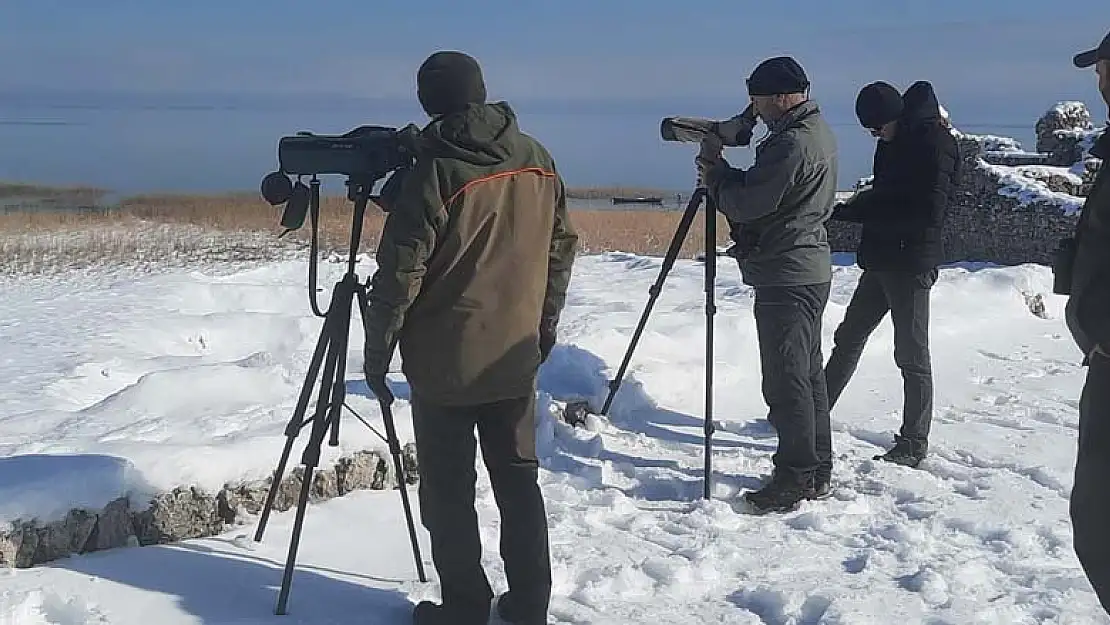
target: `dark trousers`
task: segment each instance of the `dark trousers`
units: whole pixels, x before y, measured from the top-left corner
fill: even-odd
[[[923,273],[864,271],[847,309],[844,319],[834,334],[834,348],[825,369],[830,405],[834,406],[855,371],[868,338],[889,311],[894,329],[894,359],[902,374],[904,399],[903,420],[900,436],[910,442],[915,450],[927,451],[933,408],[933,388],[929,339],[930,292],[938,277],[938,271],[934,269]]]
[[[830,283],[817,285],[756,287],[754,309],[760,353],[762,377],[762,392],[769,409],[768,419],[778,434],[778,448],[772,459],[776,469],[803,481],[815,475],[832,476],[832,451],[829,409],[822,364],[821,330],[823,313],[829,297]]]
[[[427,404],[414,395],[412,403],[420,481],[419,496],[423,524],[430,534],[433,560],[440,580],[444,608],[454,614],[461,625],[473,621],[486,624],[493,593],[481,563],[482,548],[475,505],[476,457],[475,427],[501,519],[500,553],[503,559],[510,592],[501,600],[519,622],[545,622],[551,587],[548,532],[544,501],[538,483],[538,463],[535,446],[535,395],[479,406],[446,407]]]
[[[1110,614],[1110,495],[1106,491],[1110,478],[1110,358],[1096,353],[1091,359],[1080,402],[1079,435],[1078,451],[1070,503],[1070,514],[1073,525],[1075,551],[1104,608]]]

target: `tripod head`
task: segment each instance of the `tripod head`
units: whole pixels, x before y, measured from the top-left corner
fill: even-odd
[[[312,174],[308,185],[303,182],[304,175],[298,176],[296,183],[292,182],[286,173],[280,170],[268,174],[262,181],[262,195],[271,205],[286,204],[282,214],[281,224],[285,229],[278,238],[303,227],[306,215],[311,218],[311,227],[308,288],[312,310],[317,316],[324,317],[328,313],[321,310],[316,301],[316,286],[318,255],[318,241],[321,183],[317,174]],[[354,203],[351,224],[347,263],[347,278],[357,279],[355,270],[367,205],[372,198],[374,186],[383,179],[396,174],[410,163],[402,162],[385,171],[374,171],[348,176],[346,182],[348,200]],[[384,212],[386,207],[377,204]]]

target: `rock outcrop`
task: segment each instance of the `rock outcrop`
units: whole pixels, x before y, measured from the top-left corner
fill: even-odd
[[[35,519],[15,521],[7,528],[0,528],[0,566],[25,568],[73,555],[124,547],[162,544],[217,535],[232,527],[249,523],[263,509],[273,477],[260,481],[225,485],[218,493],[207,493],[192,486],[181,486],[138,505],[126,497],[117,499],[96,510],[72,509],[64,518],[45,522]],[[309,493],[309,503],[316,503],[359,490],[381,490],[397,488],[398,482],[391,456],[374,451],[360,451],[341,458],[332,467],[321,467],[315,471]],[[275,513],[295,508],[299,498],[304,473],[302,467],[298,466],[287,471],[278,489],[273,506]],[[414,445],[410,443],[402,449],[402,461],[407,485],[415,483],[417,462]]]
[[[1094,128],[1087,107],[1080,103],[1064,102],[1050,109],[1036,124],[1038,139],[1037,152],[1025,152],[1018,141],[1008,137],[966,134],[952,127],[960,148],[964,167],[961,181],[949,204],[944,239],[946,262],[990,262],[999,264],[1050,263],[1058,239],[1071,235],[1094,175],[1102,163],[1088,152],[1105,128]],[[829,222],[829,238],[835,252],[854,252],[858,245],[859,225],[841,222]]]
[[[1084,150],[1081,144],[1081,133],[1090,131],[1094,129],[1090,114],[1086,106],[1080,102],[1061,102],[1046,112],[1035,124],[1035,131],[1037,139],[1036,151],[1050,156],[1050,164],[1057,166],[1069,166],[1081,160]]]

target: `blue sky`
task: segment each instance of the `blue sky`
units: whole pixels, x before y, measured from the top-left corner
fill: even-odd
[[[401,124],[426,121],[415,99],[415,71],[426,56],[437,49],[460,49],[475,55],[483,65],[490,98],[509,100],[520,115],[522,127],[559,155],[562,170],[573,184],[689,186],[693,161],[688,147],[661,144],[657,121],[664,115],[731,116],[747,103],[744,79],[762,59],[782,54],[794,55],[808,71],[816,98],[838,132],[844,185],[869,172],[875,139],[858,127],[852,106],[860,87],[881,79],[903,88],[919,79],[930,80],[961,130],[1015,136],[1032,149],[1032,125],[1045,110],[1062,100],[1085,101],[1098,121],[1107,119],[1093,71],[1073,68],[1071,56],[1096,44],[1110,28],[1105,0],[1070,0],[1064,13],[1043,0],[794,0],[790,2],[574,0],[512,2],[485,0],[0,0],[0,123],[0,147],[0,178],[100,184],[113,188],[253,188],[271,162],[277,137],[299,129],[338,133],[360,123]],[[736,149],[729,158],[743,167],[751,159],[749,151]],[[65,126],[17,125],[28,120],[65,121]],[[219,107],[209,112],[181,108],[193,104]]]
[[[6,60],[0,90],[85,89],[180,93],[329,93],[376,97],[412,97],[414,70],[429,52],[443,48],[467,50],[482,61],[492,97],[547,100],[666,99],[744,99],[743,78],[760,59],[777,54],[794,54],[810,72],[816,98],[843,102],[868,80],[885,79],[903,86],[921,77],[933,81],[943,97],[982,101],[986,107],[1031,99],[1040,111],[1045,99],[1097,97],[1092,75],[1069,66],[1070,55],[1097,42],[1110,26],[1104,0],[1071,0],[1064,16],[1041,0],[936,0],[929,2],[866,0],[767,2],[675,2],[610,0],[541,2],[346,0],[189,1],[121,0],[5,0],[0,7],[0,55]]]

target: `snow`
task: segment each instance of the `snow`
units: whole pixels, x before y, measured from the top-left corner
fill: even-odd
[[[1074,215],[1081,212],[1085,199],[1081,197],[1051,190],[1046,183],[1032,178],[1022,174],[1020,170],[1029,166],[1015,167],[993,164],[980,159],[979,166],[998,179],[1000,186],[998,192],[1001,196],[1017,199],[1020,206],[1026,206],[1032,204],[1043,204],[1057,207],[1066,215]]]
[[[965,137],[973,138],[981,142],[984,152],[989,153],[995,152],[1000,153],[1010,153],[1033,154],[1024,150],[1020,142],[1014,138],[988,134],[982,135],[976,135],[964,134]]]
[[[1068,511],[1077,429],[1077,403],[1085,372],[1062,319],[1063,298],[1051,294],[1052,273],[1045,267],[962,265],[944,268],[933,295],[932,336],[936,395],[931,456],[917,471],[874,461],[900,425],[901,378],[893,363],[890,319],[876,329],[855,376],[833,414],[836,462],[834,496],[783,515],[752,516],[738,506],[738,496],[769,474],[776,436],[765,420],[751,293],[732,263],[721,259],[717,287],[713,500],[702,500],[704,340],[703,267],[680,260],[667,279],[609,417],[593,416],[582,429],[554,419],[563,401],[586,397],[600,406],[658,273],[661,259],[612,253],[579,259],[557,347],[541,374],[537,434],[552,546],[554,623],[661,623],[806,624],[951,623],[986,624],[1063,623],[1108,624],[1073,553]],[[320,324],[308,306],[303,262],[275,262],[242,269],[224,268],[0,278],[0,494],[5,520],[28,514],[56,515],[65,507],[194,483],[210,489],[272,471]],[[413,602],[439,598],[426,533],[417,525],[430,583],[418,582],[397,491],[362,491],[310,507],[287,616],[273,616],[294,513],[275,513],[262,543],[254,544],[252,524],[206,539],[76,556],[31,569],[0,571],[0,623],[27,625],[405,623]],[[480,470],[477,505],[488,567],[496,592],[506,589],[497,549],[499,519],[488,480]],[[824,328],[826,355],[860,272],[840,254]],[[380,418],[360,378],[361,331],[353,322],[346,374],[352,407],[373,423]],[[327,456],[382,443],[356,420],[346,418],[339,450],[324,446]],[[395,414],[402,441],[412,440],[407,394],[398,374]],[[1030,313],[1025,296],[1044,293],[1046,319]],[[321,285],[328,291],[343,267],[322,265]]]
[[[1055,177],[1059,177],[1064,179],[1069,183],[1076,185],[1083,185],[1083,177],[1077,174],[1069,167],[1052,166],[1042,165],[1020,165],[1013,167],[1014,172],[1029,178],[1036,179]]]
[[[1085,103],[1081,101],[1060,101],[1049,110],[1066,119],[1076,119],[1089,116],[1089,112]]]

